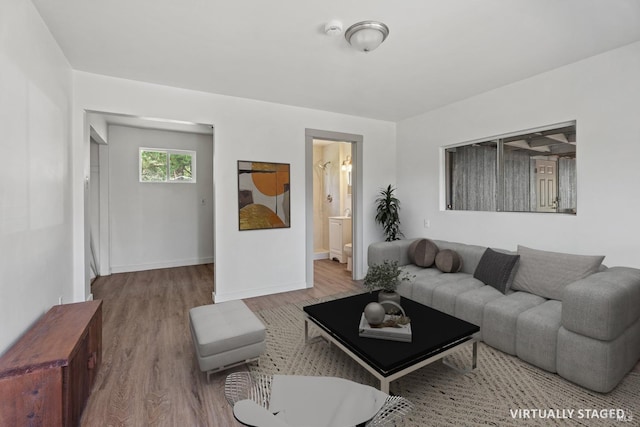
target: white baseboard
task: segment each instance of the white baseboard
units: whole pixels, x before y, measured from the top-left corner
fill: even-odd
[[[314,253],[314,255],[313,259],[315,260],[328,259],[329,257],[329,253],[328,251],[326,252],[318,252]]]
[[[286,292],[296,290],[307,289],[307,285],[304,283],[296,283],[294,284],[280,285],[263,288],[256,288],[223,294],[216,292],[215,297],[215,301],[216,303],[234,300],[243,299]]]
[[[206,258],[193,259],[177,260],[158,262],[154,263],[111,266],[111,273],[114,274],[118,273],[142,271],[166,268],[170,268],[204,264],[213,263],[214,261],[214,257],[204,257]]]

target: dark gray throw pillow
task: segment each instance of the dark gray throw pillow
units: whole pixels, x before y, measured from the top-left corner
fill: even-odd
[[[513,276],[514,269],[519,261],[520,255],[511,255],[495,251],[490,248],[487,248],[480,260],[478,265],[474,273],[474,277],[484,283],[493,287],[505,295],[509,288],[510,280]]]

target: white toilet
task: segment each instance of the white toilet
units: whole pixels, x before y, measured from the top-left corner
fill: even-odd
[[[347,268],[346,266],[347,271],[352,271],[352,245],[353,244],[349,243],[344,245],[343,250],[344,255],[347,257]]]

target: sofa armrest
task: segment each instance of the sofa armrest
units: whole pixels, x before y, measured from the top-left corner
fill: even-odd
[[[640,317],[640,269],[621,267],[613,267],[602,272],[596,273],[568,285],[565,289],[562,302],[562,325],[566,329],[576,333],[600,340],[609,341],[617,337]]]
[[[386,260],[393,261],[397,261],[399,266],[411,264],[409,257],[409,247],[416,239],[405,239],[403,240],[399,240],[387,242],[379,242],[369,245],[368,250],[368,265],[370,266],[383,263]]]

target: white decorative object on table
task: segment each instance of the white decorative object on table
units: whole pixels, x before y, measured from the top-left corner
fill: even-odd
[[[359,330],[359,336],[368,338],[383,339],[404,342],[411,342],[412,340],[411,324],[401,325],[397,327],[373,327],[367,322],[363,313],[360,321]],[[385,315],[385,321],[386,321],[399,316]]]

